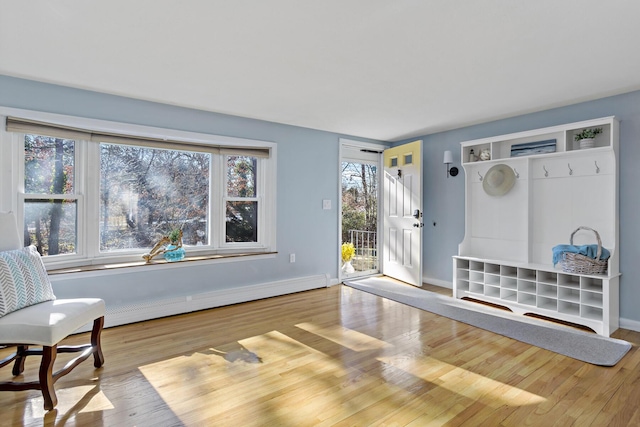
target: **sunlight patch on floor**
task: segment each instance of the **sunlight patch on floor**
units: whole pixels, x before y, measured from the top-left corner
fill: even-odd
[[[363,351],[383,349],[393,347],[393,345],[357,331],[337,325],[329,327],[320,327],[311,323],[301,323],[294,326],[329,340],[354,351]]]
[[[494,408],[500,407],[504,405],[515,406],[523,406],[537,404],[545,402],[545,398],[518,388],[470,371],[461,367],[449,364],[428,356],[416,356],[409,358],[401,356],[379,357],[380,361],[460,395]],[[421,370],[417,367],[429,366],[428,370]],[[421,359],[416,362],[416,358]]]
[[[58,404],[55,408],[58,414],[85,413],[110,410],[115,408],[104,392],[96,385],[86,385],[88,386],[65,387],[56,389],[56,394],[58,398]],[[44,401],[42,397],[40,397],[28,400],[29,409],[25,412],[29,413],[31,417],[38,418],[44,417],[47,412],[43,409]]]

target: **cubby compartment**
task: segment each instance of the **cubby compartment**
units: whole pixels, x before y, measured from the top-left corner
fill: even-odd
[[[603,283],[602,279],[595,278],[589,277],[582,277],[580,282],[581,284],[581,289],[588,291],[603,293]]]
[[[538,271],[537,274],[537,278],[538,282],[548,284],[553,284],[553,285],[557,284],[557,273],[544,271]]]
[[[518,292],[517,297],[517,301],[518,303],[530,306],[535,306],[536,304],[536,296],[532,294]]]
[[[484,273],[480,271],[470,270],[469,273],[469,280],[477,282],[484,283]]]
[[[572,302],[558,300],[558,312],[561,313],[573,316],[579,316],[580,314],[580,304]]]
[[[458,269],[456,273],[457,274],[457,278],[461,280],[468,280],[469,278],[469,271],[464,269]]]
[[[479,294],[484,294],[484,285],[480,283],[473,282],[469,282],[469,292]]]
[[[500,265],[496,264],[489,263],[485,263],[484,267],[484,271],[485,273],[499,275],[500,273]]]
[[[485,284],[489,285],[500,286],[500,276],[498,275],[485,273]]]
[[[517,282],[517,288],[518,292],[524,292],[534,294],[536,293],[536,286],[535,282],[531,281],[518,279]]]
[[[491,144],[489,142],[476,145],[464,147],[462,151],[462,163],[474,163],[472,162],[480,161],[479,157],[481,152],[486,149],[491,150]],[[474,158],[472,159],[470,155],[471,154],[471,150],[473,150]],[[493,153],[491,153],[491,158],[493,158]]]
[[[509,277],[501,276],[501,287],[506,289],[517,290],[517,279],[513,277]]]
[[[566,131],[566,137],[567,151],[583,151],[592,148],[610,147],[611,139],[611,125],[607,124],[602,124],[604,125],[579,127],[580,128],[572,129]],[[575,135],[586,129],[591,129],[594,128],[601,128],[603,132],[595,136],[593,143],[593,147],[585,148],[581,148],[579,142],[575,140]]]
[[[517,276],[517,268],[515,267],[508,266],[502,265],[501,268],[501,276],[506,277],[511,277],[516,278]]]
[[[603,296],[601,293],[597,293],[586,291],[580,292],[581,298],[581,303],[587,305],[601,308],[603,303]]]
[[[500,297],[503,301],[517,302],[517,292],[514,290],[509,289],[501,288]]]
[[[458,258],[456,259],[455,260],[455,267],[458,269],[469,269],[469,260],[465,259]]]
[[[558,284],[559,286],[568,287],[579,288],[580,286],[580,278],[579,276],[563,274],[559,274],[558,277]]]
[[[542,309],[554,311],[557,311],[558,300],[554,298],[549,298],[541,296],[537,296],[537,307]]]
[[[584,306],[581,306],[581,314],[580,312],[581,317],[588,319],[597,320],[601,320],[603,315],[603,312],[601,308],[586,306],[582,305]]]
[[[564,287],[560,287],[558,290],[558,299],[560,300],[573,302],[580,303],[580,290],[578,289],[568,288]]]
[[[481,262],[470,260],[469,263],[469,269],[472,271],[477,271],[484,272],[484,264],[485,263]]]
[[[517,275],[518,279],[522,279],[531,281],[535,281],[536,279],[536,270],[529,269],[525,268],[518,268],[517,271]]]
[[[485,295],[489,297],[498,298],[500,298],[500,289],[499,287],[491,286],[485,286]]]
[[[538,283],[537,288],[537,294],[541,296],[546,297],[557,299],[558,295],[558,289],[555,285],[551,285],[540,283]]]
[[[464,280],[458,279],[458,280],[456,283],[457,290],[460,291],[468,292],[469,290],[469,282],[468,280]]]

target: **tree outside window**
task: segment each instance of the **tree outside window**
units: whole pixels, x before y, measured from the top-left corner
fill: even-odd
[[[101,147],[100,198],[100,251],[110,251],[124,249],[148,248],[173,229],[182,229],[184,245],[208,245],[209,197],[211,153],[159,149],[102,143]]]
[[[258,159],[250,156],[226,156],[227,179],[226,204],[226,235],[225,239],[227,243],[236,242],[258,242],[258,235],[257,218],[258,214],[257,183],[257,171]]]
[[[24,235],[25,245],[35,245],[42,255],[51,255],[75,253],[77,244],[76,222],[77,212],[77,205],[74,192],[75,160],[75,141],[67,139],[36,135],[25,135],[24,152],[25,166]]]

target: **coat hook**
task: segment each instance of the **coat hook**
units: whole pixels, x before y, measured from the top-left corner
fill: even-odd
[[[571,168],[569,163],[568,162],[569,175],[572,175],[573,174],[573,170]]]
[[[600,171],[600,169],[597,164],[597,161],[594,161],[596,168],[596,173],[598,174]]]
[[[482,181],[483,181],[483,177],[478,170],[477,172],[479,176],[479,180]]]
[[[548,172],[545,165],[543,165],[543,168],[545,172],[545,177],[548,177]]]
[[[519,174],[515,168],[513,168],[514,172],[516,178],[519,178]]]

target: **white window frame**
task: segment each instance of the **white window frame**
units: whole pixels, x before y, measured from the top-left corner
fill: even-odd
[[[264,242],[264,234],[265,222],[263,218],[264,214],[262,205],[264,197],[261,195],[264,193],[265,179],[263,169],[265,169],[264,159],[257,158],[257,172],[256,177],[258,185],[256,197],[245,198],[239,197],[231,197],[227,195],[228,181],[228,177],[226,167],[227,161],[227,157],[236,155],[237,154],[223,153],[220,158],[222,164],[219,169],[223,175],[222,180],[222,201],[220,209],[223,220],[219,221],[220,227],[217,234],[219,237],[219,246],[224,249],[231,250],[248,248],[258,246],[263,246],[260,242]],[[226,225],[224,219],[226,216],[226,203],[232,201],[245,201],[249,202],[254,201],[258,202],[258,220],[256,225],[258,229],[257,238],[258,242],[226,242]]]
[[[212,154],[209,214],[209,246],[187,246],[187,254],[198,256],[212,254],[255,253],[276,252],[276,192],[277,144],[272,142],[207,134],[61,115],[34,111],[0,107],[0,164],[3,168],[0,183],[0,210],[16,212],[19,225],[24,223],[24,200],[35,195],[24,193],[24,135],[6,131],[6,117],[11,116],[69,127],[107,133],[129,135],[133,137],[166,140],[202,145],[205,153],[207,145],[213,148],[222,146],[226,149],[269,149],[269,158],[258,158],[258,224],[258,243],[226,242],[225,234],[226,178],[226,154]],[[88,171],[100,171],[100,143],[76,140],[74,168],[75,172],[74,194],[64,198],[78,200],[77,235],[77,251],[73,254],[64,254],[42,258],[48,268],[63,268],[72,266],[140,261],[143,251],[128,251],[109,253],[99,253],[99,228],[91,225],[99,223],[99,174]]]

